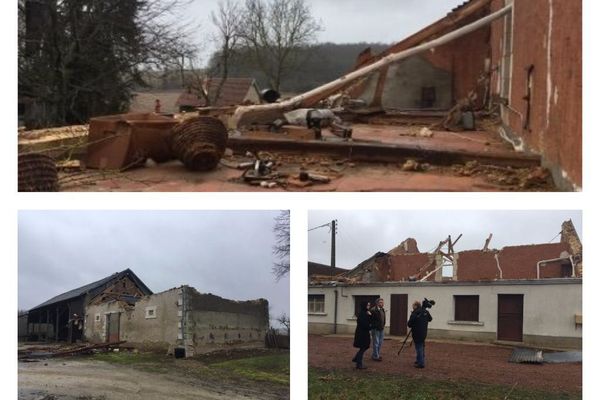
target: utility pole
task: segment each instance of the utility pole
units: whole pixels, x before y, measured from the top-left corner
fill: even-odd
[[[332,220],[331,223],[331,266],[333,269],[336,265],[336,244],[337,224],[337,220]]]

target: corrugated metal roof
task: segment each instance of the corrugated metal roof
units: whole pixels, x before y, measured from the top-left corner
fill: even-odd
[[[152,291],[128,268],[123,271],[115,273],[102,279],[58,295],[48,300],[29,310],[30,312],[36,309],[60,302],[76,298],[85,294],[110,282],[110,281],[118,279],[128,274],[141,289],[148,292],[147,294],[152,294]]]
[[[543,361],[542,351],[540,350],[525,348],[515,348],[512,353],[509,359],[509,362],[514,363],[522,363],[541,364]]]

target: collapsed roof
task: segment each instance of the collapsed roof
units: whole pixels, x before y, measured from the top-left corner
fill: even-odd
[[[378,252],[341,276],[347,282],[354,283],[405,281],[483,281],[509,279],[513,280],[573,277],[582,278],[582,245],[571,221],[567,221],[562,224],[561,241],[557,243],[551,243],[508,246],[498,250],[487,250],[488,240],[484,249],[470,250],[454,252],[451,244],[448,251],[442,251],[442,245],[448,241],[441,242],[436,251],[424,253],[419,252],[415,238],[410,238],[387,252]],[[443,266],[452,267],[452,276],[444,276]]]
[[[147,295],[154,293],[135,275],[135,273],[130,269],[128,268],[120,272],[115,273],[102,279],[58,295],[28,310],[31,311],[54,304],[64,301],[74,299],[89,294],[93,296],[98,293],[110,283],[125,277],[132,279],[141,290]]]

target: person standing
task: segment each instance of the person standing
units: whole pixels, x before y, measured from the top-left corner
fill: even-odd
[[[353,346],[359,349],[352,360],[356,365],[356,369],[367,369],[363,364],[363,357],[364,353],[370,346],[370,338],[369,333],[371,325],[371,313],[369,310],[370,303],[366,302],[362,302],[360,305],[360,309],[357,318],[357,324],[355,332]]]
[[[412,336],[416,352],[416,360],[414,364],[416,368],[425,368],[425,342],[427,335],[428,323],[432,321],[432,317],[426,308],[425,309],[420,302],[416,301],[413,304],[413,310],[408,321],[408,325],[412,330]]]
[[[386,314],[384,308],[384,300],[380,297],[376,302],[375,306],[370,310],[372,315],[372,324],[371,335],[373,343],[372,359],[376,361],[383,361],[380,353],[382,344],[384,339],[384,332],[386,321]]]

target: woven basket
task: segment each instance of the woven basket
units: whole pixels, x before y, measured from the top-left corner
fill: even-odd
[[[218,119],[204,116],[200,116],[186,120],[174,128],[170,142],[172,153],[183,163],[187,169],[194,171],[208,171],[216,168],[225,151],[228,137],[226,126]]]
[[[47,155],[32,153],[30,154],[20,155],[18,158],[18,190],[21,192],[40,192],[59,191],[57,167],[53,159]]]

